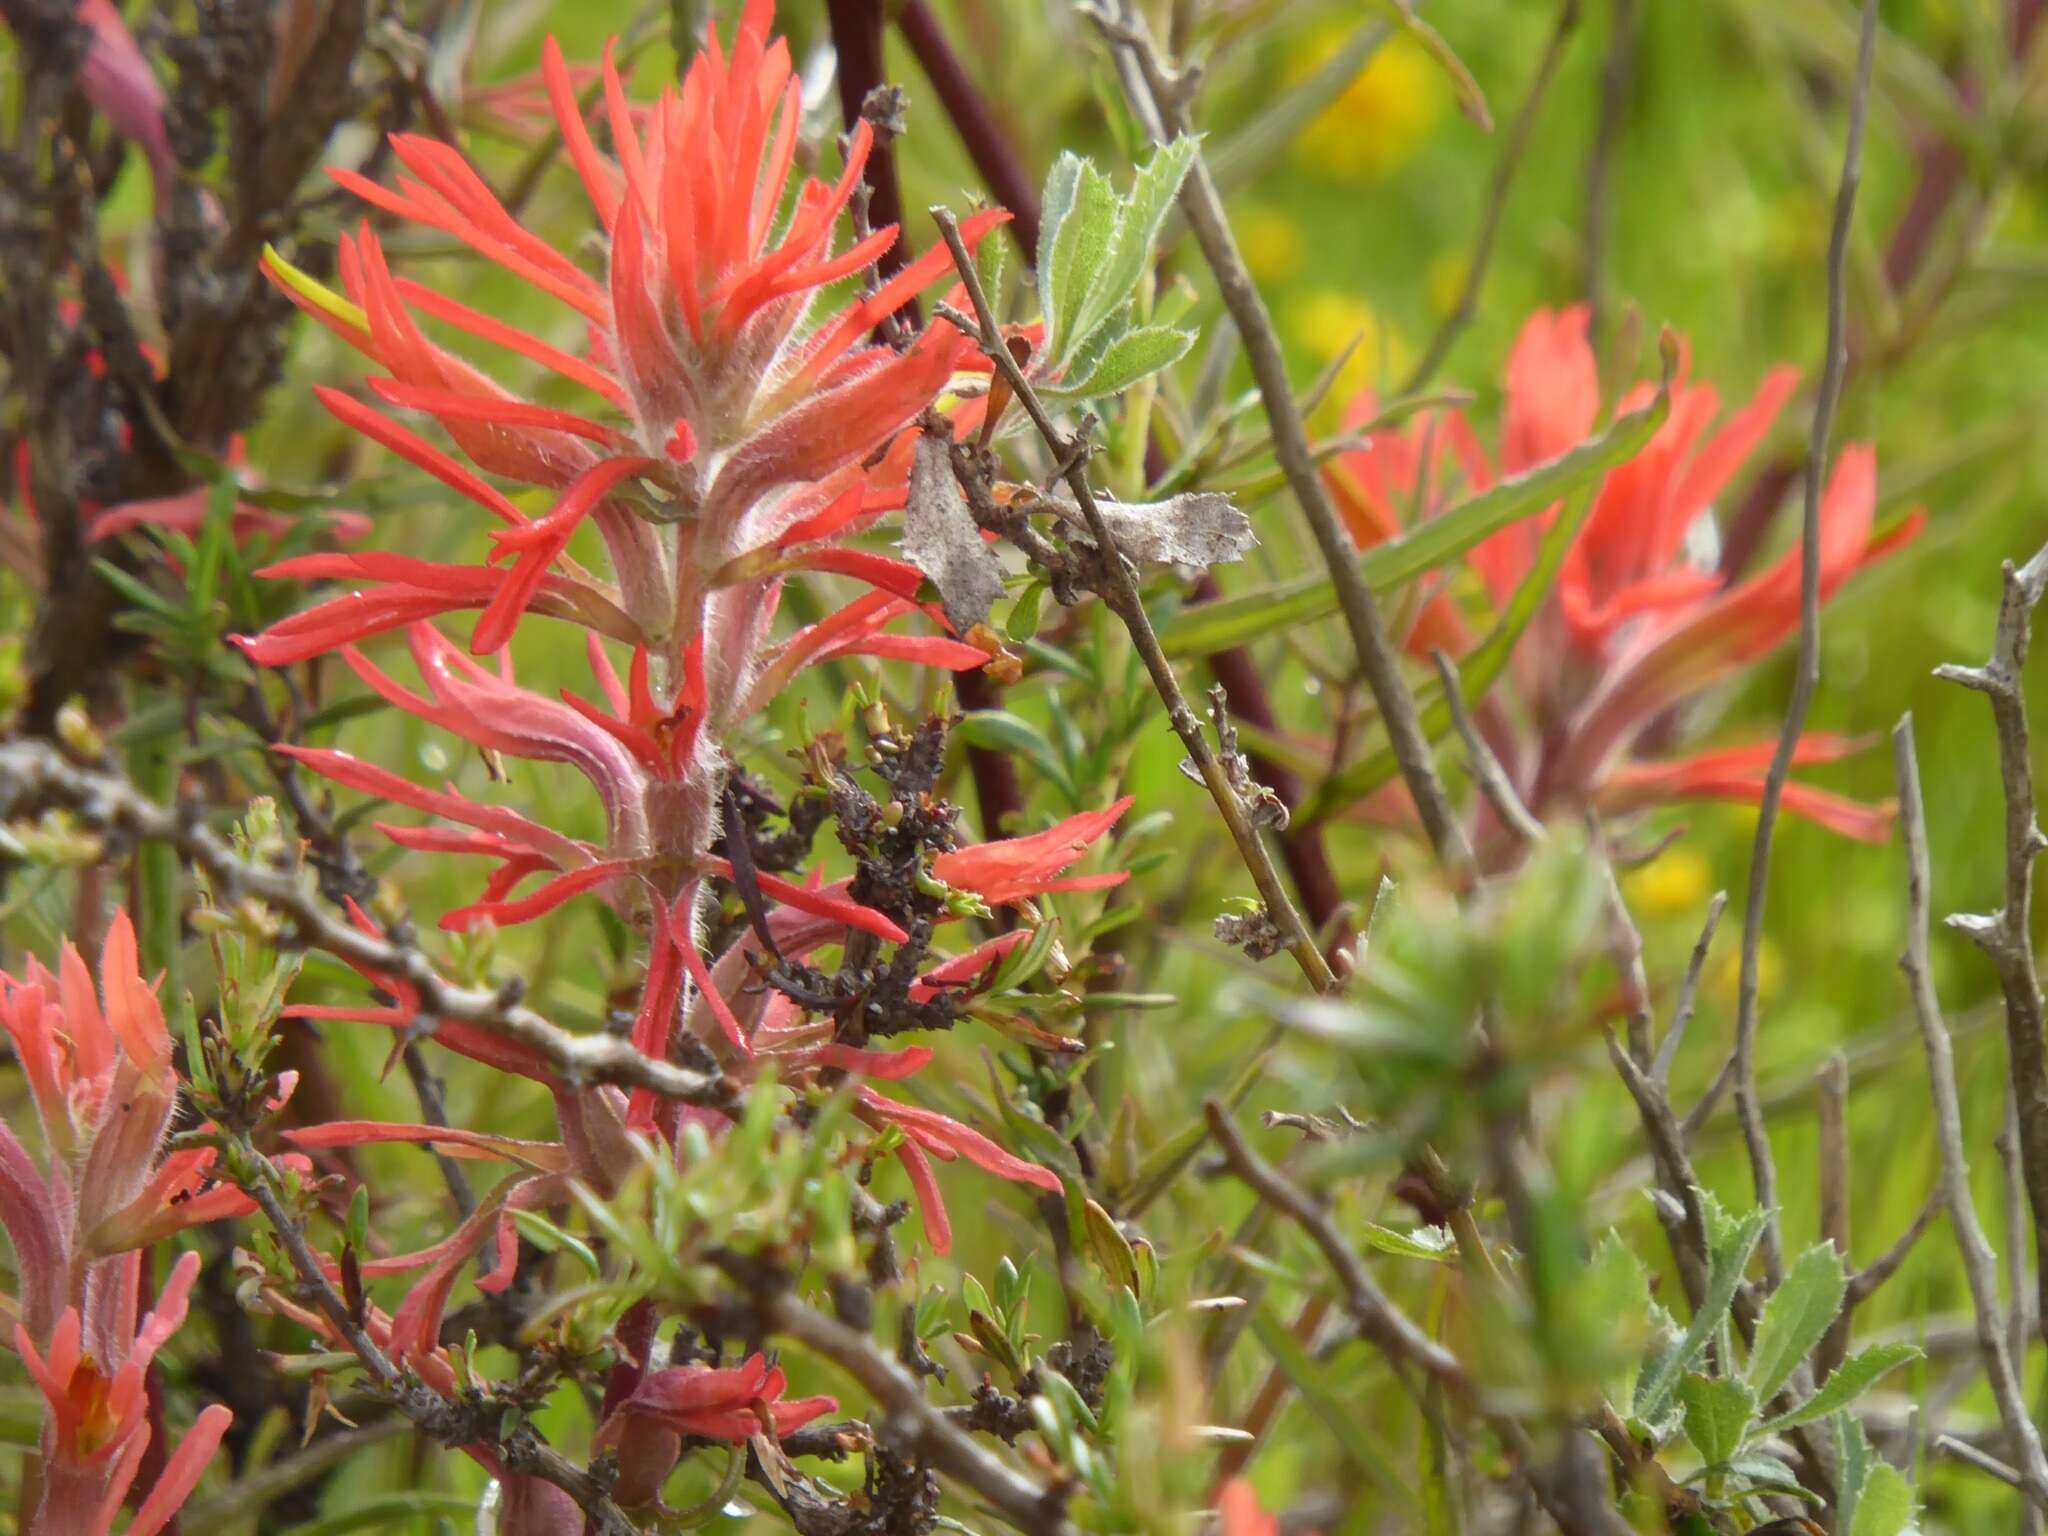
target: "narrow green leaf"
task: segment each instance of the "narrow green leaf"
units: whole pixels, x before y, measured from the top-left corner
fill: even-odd
[[[1364,551],[1359,569],[1376,592],[1389,592],[1464,554],[1496,532],[1557,503],[1640,451],[1668,415],[1668,393],[1661,391],[1649,404],[1617,420],[1603,435],[1520,476],[1502,481],[1455,507],[1404,532],[1401,537]],[[1333,579],[1311,576],[1187,609],[1159,631],[1162,648],[1173,657],[1201,656],[1240,645],[1284,627],[1317,619],[1337,610]]]
[[[1118,200],[1109,179],[1090,162],[1080,159],[1072,204],[1060,227],[1039,278],[1046,332],[1044,356],[1053,370],[1068,362],[1077,344],[1083,339],[1073,329],[1114,243],[1119,221]]]
[[[1166,326],[1144,326],[1122,333],[1107,348],[1085,376],[1039,388],[1040,397],[1055,402],[1105,398],[1120,394],[1132,385],[1178,361],[1193,346],[1194,332]]]
[[[1807,1249],[1794,1263],[1766,1303],[1758,1325],[1745,1378],[1761,1402],[1774,1398],[1835,1321],[1847,1289],[1847,1277],[1841,1256],[1832,1243],[1821,1243]]]
[[[1750,1211],[1736,1222],[1726,1241],[1712,1249],[1708,1287],[1677,1349],[1647,1366],[1636,1386],[1634,1416],[1648,1424],[1662,1418],[1683,1373],[1691,1369],[1726,1316],[1745,1269],[1768,1217],[1764,1211]]]
[[[1891,1343],[1871,1346],[1852,1355],[1841,1363],[1816,1392],[1803,1403],[1767,1422],[1763,1427],[1765,1433],[1773,1434],[1824,1418],[1848,1405],[1892,1370],[1922,1354],[1918,1347],[1904,1343]]]
[[[536,1247],[547,1253],[566,1252],[573,1254],[586,1268],[593,1279],[602,1278],[602,1266],[590,1246],[552,1221],[532,1211],[513,1210],[512,1219],[522,1235]]]
[[[1036,726],[1009,711],[992,709],[966,712],[954,728],[954,735],[968,746],[1021,755],[1056,784],[1071,802],[1078,794],[1055,745]]]
[[[1367,1245],[1377,1250],[1398,1256],[1436,1262],[1443,1262],[1454,1250],[1454,1240],[1448,1228],[1427,1226],[1404,1232],[1366,1221],[1362,1234]]]
[[[408,1519],[425,1519],[432,1516],[455,1518],[474,1516],[476,1500],[437,1492],[413,1490],[380,1496],[342,1511],[289,1527],[286,1536],[344,1536],[351,1532],[380,1529],[389,1530],[406,1523]]]
[[[1676,1391],[1683,1408],[1685,1433],[1708,1467],[1717,1467],[1729,1461],[1739,1451],[1756,1411],[1756,1400],[1744,1382],[1728,1378],[1715,1378],[1691,1371],[1680,1382]]]
[[[1302,1346],[1268,1301],[1260,1301],[1251,1313],[1251,1328],[1277,1367],[1290,1379],[1302,1398],[1324,1423],[1343,1454],[1367,1480],[1412,1510],[1419,1502],[1415,1491],[1397,1474],[1390,1459],[1372,1439],[1365,1420],[1347,1394],[1338,1390],[1318,1361]]]
[[[1098,1265],[1113,1282],[1137,1292],[1140,1286],[1136,1257],[1130,1241],[1104,1207],[1090,1198],[1084,1202],[1084,1218],[1091,1251]]]

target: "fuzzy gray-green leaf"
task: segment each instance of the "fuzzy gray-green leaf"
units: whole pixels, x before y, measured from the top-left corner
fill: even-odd
[[[1821,1243],[1807,1249],[1795,1262],[1766,1303],[1757,1330],[1745,1377],[1761,1402],[1772,1400],[1835,1321],[1846,1293],[1847,1279],[1841,1256],[1832,1243]]]

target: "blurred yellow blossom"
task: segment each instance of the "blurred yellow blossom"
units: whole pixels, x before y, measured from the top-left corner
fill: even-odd
[[[1246,208],[1233,219],[1234,229],[1248,270],[1258,282],[1278,284],[1294,276],[1301,268],[1303,243],[1300,226],[1290,215],[1270,205],[1260,204]]]
[[[1296,139],[1293,153],[1302,164],[1337,181],[1375,180],[1385,176],[1410,158],[1444,110],[1448,90],[1439,69],[1419,45],[1403,35],[1386,42],[1339,96]],[[1286,86],[1295,86],[1335,55],[1349,36],[1350,27],[1336,21],[1307,32],[1291,53],[1285,73]]]
[[[1711,869],[1705,855],[1681,842],[1670,847],[1647,864],[1629,874],[1624,883],[1630,906],[1638,915],[1651,920],[1702,913],[1710,893]]]
[[[1706,990],[1712,1000],[1732,1014],[1738,1003],[1741,964],[1740,943],[1730,942],[1716,945],[1716,958],[1709,964],[1706,976]],[[1767,934],[1762,940],[1758,953],[1758,995],[1760,1003],[1767,1003],[1777,995],[1783,977],[1783,957],[1778,946]]]
[[[1461,250],[1446,250],[1432,259],[1425,272],[1425,290],[1427,301],[1438,314],[1448,314],[1456,305],[1465,282],[1470,263],[1468,253]]]
[[[1362,388],[1380,389],[1390,375],[1398,375],[1410,362],[1410,350],[1379,312],[1359,294],[1332,288],[1299,289],[1288,304],[1283,318],[1288,340],[1300,355],[1324,366],[1336,359],[1356,338],[1358,342],[1325,398],[1336,403],[1346,401]]]

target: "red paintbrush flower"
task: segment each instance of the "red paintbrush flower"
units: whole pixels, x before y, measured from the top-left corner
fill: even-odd
[[[1742,747],[1671,760],[1633,755],[1651,726],[1708,688],[1769,655],[1797,631],[1800,566],[1796,549],[1761,574],[1732,585],[1688,550],[1711,525],[1712,505],[1761,442],[1797,385],[1794,371],[1773,369],[1752,399],[1722,420],[1718,391],[1680,377],[1666,422],[1636,456],[1608,473],[1565,556],[1554,591],[1524,633],[1512,658],[1513,708],[1490,699],[1479,721],[1530,808],[1542,817],[1590,806],[1613,813],[1689,798],[1758,801],[1771,749]],[[1337,456],[1327,475],[1361,545],[1398,534],[1406,508],[1427,512],[1492,483],[1494,468],[1461,416],[1438,411],[1370,436],[1362,448]],[[1499,472],[1518,475],[1574,448],[1594,429],[1599,412],[1598,385],[1582,307],[1533,315],[1509,356]],[[1821,595],[1825,602],[1855,571],[1914,537],[1920,515],[1873,537],[1877,468],[1867,445],[1844,448],[1821,505]],[[1505,604],[1532,567],[1555,509],[1498,532],[1475,549],[1471,559],[1496,605]],[[1845,835],[1874,841],[1887,835],[1891,813],[1794,784],[1785,807]],[[1464,622],[1446,596],[1437,594],[1423,604],[1409,640],[1412,649],[1460,652],[1470,644]],[[1838,738],[1814,737],[1802,744],[1797,763],[1829,761],[1848,750]],[[1649,386],[1637,386],[1617,404],[1618,415],[1647,403]],[[1353,405],[1353,420],[1370,419],[1371,401]]]
[[[0,1122],[0,1220],[12,1242],[21,1297],[0,1306],[15,1321],[14,1343],[45,1398],[39,1503],[24,1511],[28,1536],[106,1536],[132,1483],[152,1432],[145,1421],[144,1376],[156,1351],[180,1325],[199,1260],[190,1253],[175,1267],[154,1313],[138,1322],[144,1248],[180,1230],[255,1209],[239,1189],[211,1187],[212,1148],[164,1152],[178,1094],[170,1037],[152,984],[139,974],[135,929],[117,909],[103,946],[98,990],[77,948],[66,943],[55,975],[31,959],[20,979],[0,973],[0,1012],[41,1123],[48,1167],[40,1169],[9,1126]],[[226,1407],[203,1411],[138,1510],[130,1531],[159,1531],[188,1495],[232,1417]]]
[[[145,1376],[157,1352],[182,1324],[201,1257],[188,1251],[174,1267],[154,1310],[136,1322],[136,1288],[130,1284],[111,1297],[95,1297],[89,1323],[76,1306],[65,1309],[43,1350],[25,1325],[16,1326],[14,1344],[45,1402],[39,1471],[41,1494],[22,1528],[25,1536],[107,1536],[134,1482],[151,1440]],[[130,1536],[154,1536],[170,1522],[211,1460],[234,1415],[218,1403],[204,1409],[170,1454],[126,1528]]]

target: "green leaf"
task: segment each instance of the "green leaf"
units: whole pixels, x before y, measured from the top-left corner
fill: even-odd
[[[1076,323],[1116,239],[1119,217],[1116,195],[1107,177],[1089,161],[1076,159],[1075,182],[1070,204],[1055,229],[1047,223],[1051,245],[1039,273],[1040,299],[1046,326],[1044,357],[1054,370],[1068,361],[1082,337],[1075,332]],[[1054,177],[1060,177],[1062,167],[1056,164]],[[1062,165],[1070,156],[1061,156]]]
[[[1729,1461],[1739,1451],[1756,1412],[1756,1400],[1746,1385],[1738,1380],[1687,1373],[1676,1390],[1683,1408],[1685,1433],[1708,1467],[1717,1467]]]
[[[1914,1513],[1914,1495],[1902,1473],[1888,1462],[1876,1459],[1870,1467],[1849,1528],[1849,1536],[1899,1536],[1911,1523]]]
[[[1043,599],[1047,589],[1044,581],[1030,581],[1014,602],[1005,624],[1005,631],[1009,638],[1019,642],[1035,638],[1040,624]]]
[[[1310,1354],[1274,1310],[1271,1301],[1259,1301],[1252,1311],[1249,1324],[1277,1369],[1287,1376],[1308,1406],[1324,1422],[1342,1455],[1370,1482],[1411,1509],[1418,1504],[1417,1494],[1401,1477],[1374,1439],[1351,1397],[1333,1382],[1322,1364]]]
[[[1890,1343],[1871,1346],[1852,1355],[1842,1362],[1815,1393],[1803,1403],[1767,1422],[1763,1427],[1765,1433],[1775,1433],[1824,1418],[1848,1405],[1891,1371],[1922,1354],[1918,1347],[1904,1343]]]
[[[1082,343],[1133,294],[1147,273],[1160,230],[1198,151],[1199,139],[1184,135],[1159,148],[1136,174],[1128,199],[1124,202],[1110,255],[1094,275],[1074,325],[1071,342]],[[1098,393],[1115,393],[1110,388]]]
[[[1130,1241],[1104,1207],[1092,1199],[1084,1201],[1084,1220],[1091,1251],[1098,1265],[1113,1282],[1136,1292],[1140,1289],[1136,1257]]]
[[[1756,1209],[1735,1222],[1723,1241],[1712,1247],[1708,1287],[1677,1349],[1648,1363],[1636,1386],[1634,1416],[1648,1425],[1662,1418],[1683,1373],[1691,1369],[1728,1313],[1744,1271],[1767,1219],[1767,1213]]]
[[[1424,1226],[1407,1233],[1366,1221],[1362,1234],[1367,1245],[1380,1251],[1399,1256],[1436,1262],[1443,1262],[1454,1250],[1454,1240],[1448,1228],[1437,1226]]]
[[[1056,747],[1036,726],[1009,711],[993,709],[966,712],[954,729],[954,735],[968,746],[1021,755],[1062,790],[1070,802],[1076,801],[1077,792]]]
[[[1853,1531],[1857,1508],[1868,1480],[1873,1458],[1866,1434],[1859,1419],[1845,1412],[1837,1412],[1832,1419],[1838,1450],[1837,1500],[1835,1526],[1840,1531]]]
[[[573,1254],[588,1270],[592,1278],[602,1278],[602,1267],[595,1253],[586,1243],[547,1218],[529,1210],[513,1210],[512,1219],[522,1235],[536,1247],[547,1253],[566,1252]]]
[[[1807,1249],[1794,1263],[1765,1305],[1758,1325],[1745,1378],[1761,1402],[1774,1398],[1831,1326],[1839,1312],[1848,1285],[1842,1258],[1832,1243],[1821,1243]]]
[[[290,1527],[285,1536],[343,1536],[354,1531],[383,1529],[387,1531],[406,1524],[409,1518],[422,1520],[435,1515],[457,1518],[475,1515],[475,1499],[435,1492],[414,1490],[380,1496],[342,1511]]]
[[[1360,571],[1376,593],[1387,593],[1462,555],[1493,534],[1558,502],[1640,451],[1668,415],[1668,393],[1662,390],[1649,404],[1617,420],[1603,435],[1526,473],[1501,482],[1361,555]],[[1238,646],[1284,627],[1311,621],[1336,611],[1338,605],[1331,577],[1306,576],[1262,590],[1188,608],[1158,631],[1161,645],[1170,657],[1201,656]]]
[[[1044,399],[1055,403],[1115,396],[1144,378],[1177,362],[1194,343],[1194,332],[1173,327],[1153,325],[1134,328],[1115,338],[1085,375],[1038,387],[1037,393]]]

